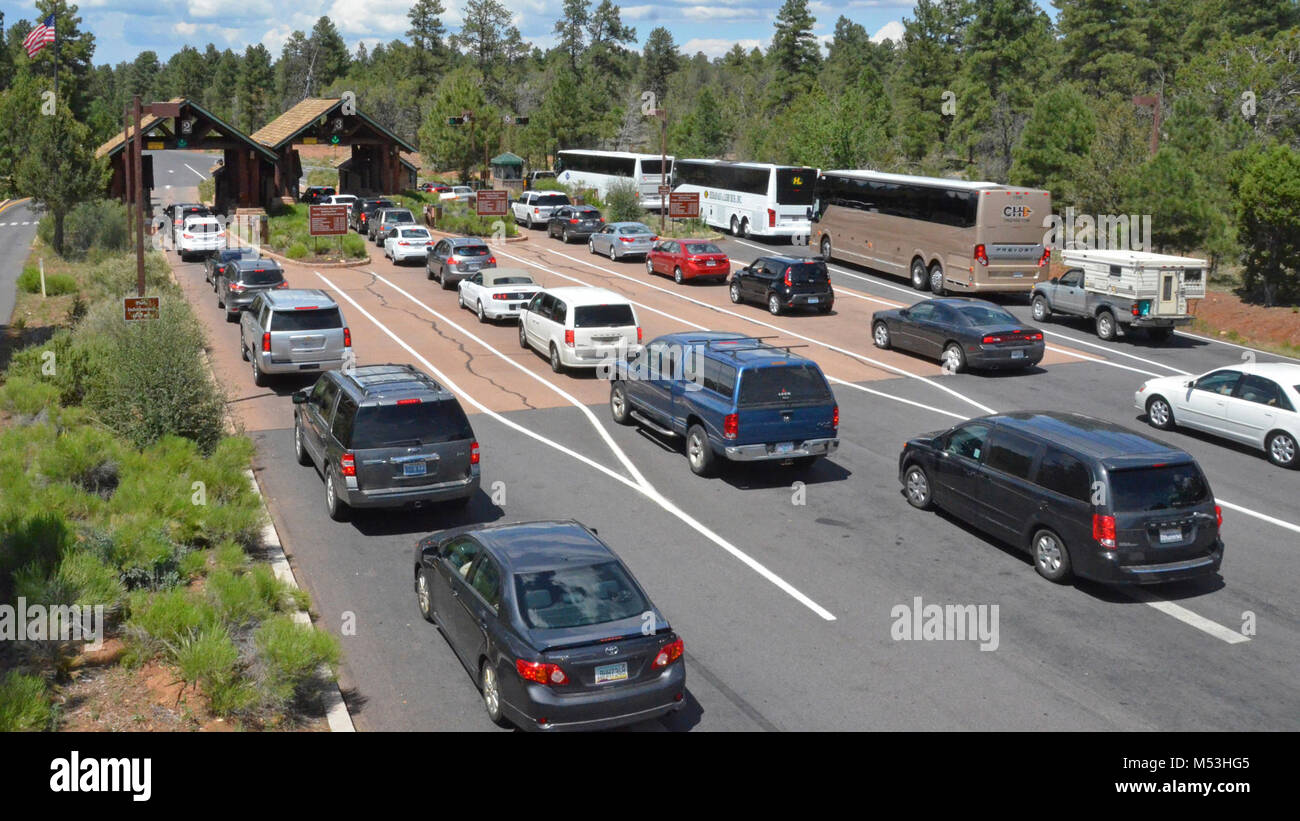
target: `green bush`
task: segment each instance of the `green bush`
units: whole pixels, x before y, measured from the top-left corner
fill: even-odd
[[[619,180],[611,185],[607,193],[604,214],[608,222],[643,221],[649,216],[640,204],[640,193],[636,184],[630,180]]]
[[[302,242],[294,242],[283,254],[290,259],[299,260],[308,256],[309,251],[306,245]]]
[[[115,200],[99,199],[80,203],[67,213],[64,222],[64,240],[63,257],[72,260],[81,260],[93,255],[121,252],[128,247],[129,229],[129,213],[126,205]],[[38,224],[38,235],[46,246],[53,247],[54,217],[47,213]]]
[[[34,415],[45,409],[57,406],[61,394],[55,385],[22,376],[17,376],[9,379],[4,385],[0,386],[0,407],[13,412],[26,415]]]
[[[55,296],[77,292],[77,281],[69,274],[55,273],[47,273],[45,277],[45,292],[47,296]],[[40,272],[38,266],[27,266],[20,275],[17,282],[19,289],[27,293],[36,294],[41,293]]]
[[[8,523],[0,534],[0,601],[9,602],[13,597],[17,574],[20,570],[46,577],[52,574],[73,542],[72,532],[63,514],[50,512],[32,515],[24,520]]]
[[[223,620],[233,625],[243,626],[260,621],[270,615],[272,608],[263,597],[263,592],[259,587],[251,574],[237,575],[225,570],[216,570],[207,577],[207,591],[211,595],[214,607]]]
[[[171,647],[180,647],[182,641],[218,624],[216,610],[207,602],[181,588],[153,593],[140,591],[131,595],[129,602],[131,616],[128,622],[128,631],[138,639],[147,643],[154,642]]]
[[[45,684],[39,677],[21,674],[11,670],[0,682],[0,732],[42,731],[50,726],[53,712],[45,691]]]
[[[323,664],[336,669],[340,654],[338,640],[329,633],[295,623],[288,615],[278,615],[263,623],[255,632],[255,640],[265,667],[265,688],[270,699],[285,704],[295,696],[303,694],[306,688],[315,678],[317,669]]]
[[[492,237],[498,234],[505,237],[518,236],[518,229],[511,219],[496,217],[480,217],[463,204],[445,206],[442,218],[437,221],[436,228],[441,231],[471,236]]]
[[[187,684],[205,683],[228,680],[234,676],[239,657],[239,653],[225,627],[216,624],[181,640],[172,655],[182,678]]]
[[[351,233],[343,237],[342,242],[342,246],[344,254],[348,259],[365,259],[368,255],[368,251],[365,240],[360,234]]]
[[[65,556],[58,569],[58,579],[73,593],[73,603],[80,605],[103,605],[107,608],[116,609],[125,598],[125,589],[116,570],[91,553],[73,550]]]

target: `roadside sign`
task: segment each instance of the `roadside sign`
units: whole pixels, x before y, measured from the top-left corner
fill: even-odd
[[[333,236],[344,235],[348,234],[347,217],[348,205],[309,205],[309,235],[314,236]]]
[[[123,299],[124,311],[124,319],[129,322],[136,321],[158,320],[160,316],[160,301],[158,297],[127,297]]]
[[[165,142],[161,141],[146,141],[146,150],[165,150]]]
[[[668,214],[671,219],[695,219],[699,217],[699,192],[675,192],[669,194],[669,203]]]
[[[480,216],[506,216],[507,210],[508,191],[504,190],[479,190],[476,196],[476,213]]]
[[[658,188],[658,193],[661,198],[670,196],[672,190],[670,185],[659,185]]]

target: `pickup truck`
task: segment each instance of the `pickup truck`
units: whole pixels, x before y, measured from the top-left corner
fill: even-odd
[[[756,338],[727,332],[685,332],[658,337],[626,360],[612,364],[610,406],[612,418],[620,425],[638,424],[668,438],[683,437],[689,468],[698,476],[711,476],[722,463],[733,461],[772,461],[808,469],[818,458],[837,452],[839,408],[826,378],[816,363]]]

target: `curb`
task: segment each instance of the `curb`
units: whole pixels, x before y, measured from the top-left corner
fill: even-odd
[[[509,243],[516,243],[526,241],[530,238],[522,232],[519,236],[500,239],[489,237],[481,237],[484,241],[490,243],[498,243],[503,241]],[[448,238],[454,238],[466,236],[440,230],[431,226],[427,226],[428,230],[432,233]]]

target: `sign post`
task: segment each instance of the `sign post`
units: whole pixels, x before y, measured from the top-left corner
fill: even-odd
[[[160,301],[158,297],[127,297],[123,299],[124,307],[124,319],[129,322],[137,321],[156,320],[160,318]]]

